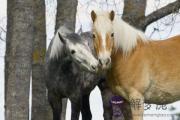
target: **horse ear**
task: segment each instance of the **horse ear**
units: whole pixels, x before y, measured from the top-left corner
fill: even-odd
[[[112,10],[109,15],[111,21],[113,21],[115,16],[115,12]]]
[[[95,12],[94,11],[93,9],[91,12],[91,17],[93,22],[95,22],[97,16]]]
[[[59,40],[60,39],[63,44],[67,43],[66,42],[66,41],[58,31]]]

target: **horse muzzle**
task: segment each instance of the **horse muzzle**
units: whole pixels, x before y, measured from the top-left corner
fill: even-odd
[[[109,68],[111,64],[111,59],[112,58],[108,57],[103,59],[101,58],[98,59],[99,63],[99,67],[100,66],[102,70],[105,70]]]

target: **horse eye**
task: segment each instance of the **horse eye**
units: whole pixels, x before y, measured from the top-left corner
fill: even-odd
[[[71,54],[74,54],[75,52],[75,50],[71,50]]]
[[[94,33],[93,36],[94,39],[96,37]]]
[[[114,33],[111,33],[111,37],[114,37]]]

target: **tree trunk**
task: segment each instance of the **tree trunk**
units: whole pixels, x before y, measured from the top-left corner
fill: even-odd
[[[57,30],[60,26],[64,25],[68,28],[73,31],[75,31],[76,15],[77,4],[78,4],[77,0],[57,0],[57,7],[56,22],[55,31],[57,31]],[[61,119],[64,120],[65,120],[66,111],[67,103],[67,99],[63,99],[62,102],[62,110]]]
[[[7,11],[8,15],[7,24],[7,35],[6,46],[5,67],[5,119],[8,120],[28,120],[29,114],[29,91],[30,81],[32,58],[32,47],[34,30],[33,23],[33,2],[30,0],[8,0],[7,3]]]
[[[172,13],[177,13],[180,8],[180,0],[177,0],[153,12],[147,16],[145,16],[145,13],[147,0],[124,0],[124,10],[122,18],[130,24],[139,29],[143,31],[145,31],[146,27],[153,22],[157,21],[157,20],[162,18]]]
[[[34,25],[35,29],[34,38],[33,59],[32,70],[32,120],[50,120],[52,117],[51,110],[48,102],[47,97],[45,82],[45,76],[44,61],[46,49],[46,33],[45,10],[45,1],[43,0],[34,0]]]
[[[66,26],[73,31],[75,31],[76,16],[77,6],[77,2],[78,4],[77,0],[57,0],[57,9],[56,20],[56,24],[55,28],[56,30],[60,27],[59,26],[65,25]]]
[[[124,9],[122,18],[130,24],[134,26],[139,29],[144,30],[146,29],[142,26],[141,27],[140,21],[143,20],[144,20],[145,16],[146,4],[147,0],[124,0]]]

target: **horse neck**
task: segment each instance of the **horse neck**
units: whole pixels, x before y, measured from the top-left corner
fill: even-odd
[[[111,58],[113,65],[117,66],[115,65],[118,64],[128,64],[128,61],[130,61],[136,57],[142,54],[143,53],[144,55],[144,51],[147,51],[148,50],[147,47],[148,46],[150,45],[147,45],[152,43],[148,42],[145,43],[140,40],[139,41],[138,39],[137,44],[133,50],[125,54],[122,49],[113,50],[115,49],[113,49],[112,53]]]
[[[138,43],[138,40],[142,41],[146,41],[146,39],[144,33],[138,30],[131,26],[127,23],[118,17],[116,17],[113,24],[114,36],[114,47],[116,50],[121,49],[122,49],[123,53],[126,54],[130,52],[135,48]]]

